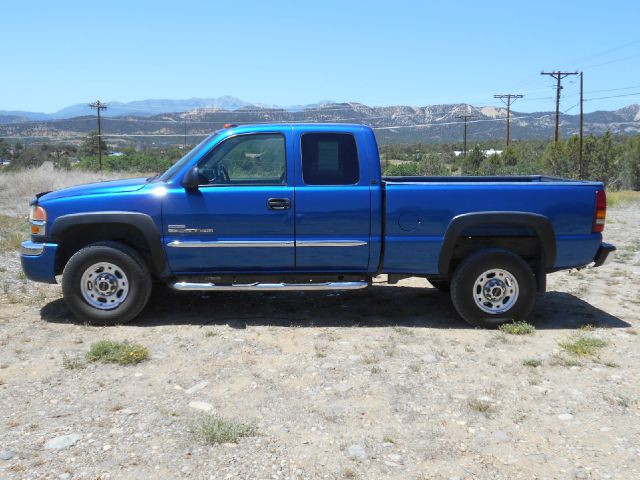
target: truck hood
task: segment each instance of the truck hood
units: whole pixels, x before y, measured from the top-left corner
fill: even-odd
[[[137,191],[147,184],[147,178],[134,178],[130,179],[110,181],[79,185],[55,191],[37,194],[38,199],[44,201],[67,197],[108,194]]]

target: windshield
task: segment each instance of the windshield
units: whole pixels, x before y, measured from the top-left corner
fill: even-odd
[[[197,155],[201,153],[208,141],[212,139],[218,132],[217,131],[212,134],[208,136],[199,144],[180,159],[172,166],[166,171],[158,178],[161,181],[166,181],[170,179],[186,164]]]

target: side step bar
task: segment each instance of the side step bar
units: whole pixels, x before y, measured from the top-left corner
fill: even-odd
[[[261,283],[257,282],[248,284],[222,284],[208,283],[178,282],[171,284],[172,288],[182,291],[302,291],[331,290],[351,290],[362,289],[368,287],[369,283],[365,281],[354,281],[350,282],[333,282],[292,284],[286,283]]]

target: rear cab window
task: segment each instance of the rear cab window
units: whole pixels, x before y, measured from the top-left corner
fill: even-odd
[[[302,166],[303,182],[307,185],[353,185],[359,183],[359,162],[356,141],[353,135],[340,133],[304,133],[301,138]]]

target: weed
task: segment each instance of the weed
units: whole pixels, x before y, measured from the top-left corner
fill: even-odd
[[[496,334],[491,336],[487,341],[485,344],[486,347],[494,347],[498,344],[509,344],[513,342],[509,339],[509,337],[503,332],[501,331]]]
[[[214,337],[219,335],[219,333],[215,331],[211,330],[210,330],[205,333],[205,337]]]
[[[581,336],[572,340],[568,340],[559,343],[560,347],[575,356],[593,356],[602,348],[607,345],[606,341],[597,338],[586,336]]]
[[[537,367],[542,366],[543,363],[542,360],[536,359],[526,359],[521,363],[525,366],[531,367],[533,368]]]
[[[394,326],[393,329],[396,333],[407,336],[414,336],[415,334],[413,331],[408,328],[399,326]]]
[[[227,419],[217,415],[205,414],[198,418],[193,425],[193,430],[195,434],[206,442],[211,444],[220,443],[234,443],[243,437],[247,437],[256,435],[256,428],[252,425],[239,422],[231,419]]]
[[[356,474],[354,470],[348,467],[344,467],[346,468],[343,468],[342,473],[343,478],[348,479],[352,479],[356,478]]]
[[[582,364],[581,362],[575,359],[569,358],[559,354],[555,354],[550,357],[549,362],[550,366],[559,366],[568,367],[581,366]]]
[[[383,349],[382,350],[385,355],[389,357],[393,356],[395,354],[397,345],[393,339],[389,339],[389,343],[381,348]]]
[[[629,399],[621,395],[607,396],[606,394],[603,398],[607,401],[612,405],[617,406],[624,407],[622,408],[627,408],[633,403]]]
[[[481,413],[488,417],[495,412],[494,407],[488,402],[483,400],[477,399],[471,399],[468,401],[468,405],[471,410]]]
[[[86,367],[86,362],[81,358],[77,356],[72,357],[63,352],[62,361],[63,368],[70,370],[83,369]]]
[[[318,358],[325,358],[327,355],[326,351],[326,347],[323,346],[323,347],[316,345],[314,345],[315,352],[315,356]]]
[[[369,365],[378,363],[379,360],[378,359],[375,355],[363,355],[363,363],[367,364]]]
[[[614,362],[608,361],[604,363],[605,366],[609,368],[619,368],[620,366],[620,365]]]
[[[117,363],[122,365],[137,364],[149,358],[149,352],[147,348],[138,344],[132,344],[125,342],[117,342],[109,340],[102,340],[91,345],[89,350],[86,354],[86,359],[91,362],[99,361],[105,363]]]
[[[474,348],[472,346],[468,345],[467,344],[464,348],[465,351],[469,353],[471,353],[475,352]]]
[[[391,437],[387,435],[386,434],[383,438],[383,442],[386,443],[388,443],[395,444],[395,440]]]
[[[382,372],[381,368],[375,365],[374,365],[370,367],[370,372],[373,374],[378,374]]]
[[[579,327],[580,332],[581,331],[586,332],[590,332],[596,330],[596,328],[594,325],[590,324],[585,324]]]
[[[420,371],[420,364],[414,363],[410,364],[409,363],[409,368],[412,372],[416,373]]]
[[[530,377],[529,377],[527,381],[528,381],[528,384],[532,386],[539,385],[541,381],[541,379],[539,375],[534,375]]]
[[[535,327],[529,323],[522,321],[517,322],[507,323],[500,326],[499,330],[504,333],[514,335],[524,335],[533,334],[535,331]]]

